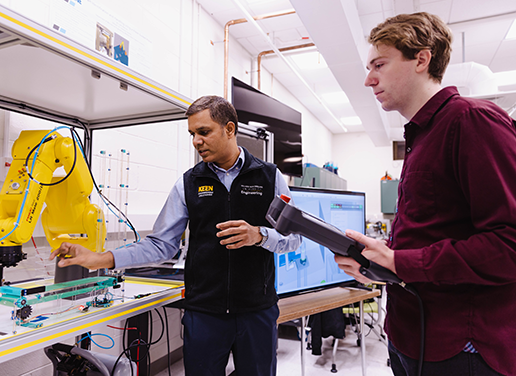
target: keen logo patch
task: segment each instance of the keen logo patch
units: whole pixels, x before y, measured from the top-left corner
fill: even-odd
[[[259,185],[241,185],[241,194],[244,195],[257,195],[262,196],[263,194],[263,186]]]
[[[213,187],[214,186],[199,186],[198,191],[198,197],[201,197],[212,196],[214,192]]]

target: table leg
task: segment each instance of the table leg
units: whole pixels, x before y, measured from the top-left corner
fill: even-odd
[[[304,349],[306,338],[305,330],[306,322],[306,317],[302,315],[301,320],[301,376],[305,376],[305,366]]]
[[[360,328],[361,351],[362,371],[362,376],[366,376],[366,367],[365,350],[365,346],[364,325],[364,321],[365,319],[363,309],[363,300],[360,300],[359,305]]]
[[[384,339],[383,337],[384,333],[383,326],[383,308],[382,310],[383,304],[383,297],[384,297],[386,293],[385,289],[385,285],[380,285],[381,294],[378,298],[377,302],[378,308],[378,321],[380,328],[380,335],[382,339]]]

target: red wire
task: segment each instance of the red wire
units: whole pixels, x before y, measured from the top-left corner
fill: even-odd
[[[134,327],[127,328],[115,327],[110,325],[106,325],[109,327],[114,329],[123,330],[138,330],[138,328]]]
[[[50,274],[47,269],[41,256],[34,240],[33,236],[31,236],[31,239],[37,253],[39,257],[42,262],[44,268],[47,273],[47,275],[51,276],[50,275]]]
[[[140,340],[138,340],[137,355],[137,359],[140,359],[139,351],[140,349]],[[139,376],[139,360],[137,363],[137,376]]]

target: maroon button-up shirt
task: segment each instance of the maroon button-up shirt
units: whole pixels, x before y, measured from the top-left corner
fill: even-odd
[[[405,127],[406,153],[400,180],[398,196],[398,211],[393,222],[390,247],[395,250],[395,266],[399,277],[416,288],[424,304],[426,320],[425,361],[440,361],[458,354],[469,341],[493,369],[504,374],[516,375],[516,129],[507,113],[491,102],[461,97],[455,87],[448,87],[441,90],[424,105]],[[403,353],[415,359],[419,359],[420,317],[416,298],[398,286],[388,286],[388,310],[386,328],[393,345]]]

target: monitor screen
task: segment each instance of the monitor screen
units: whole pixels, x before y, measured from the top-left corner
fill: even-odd
[[[259,126],[274,134],[274,162],[283,174],[291,176],[302,176],[303,171],[302,166],[302,135],[301,126],[302,118],[301,113],[237,79],[232,77],[232,102],[237,112],[239,122],[250,124],[251,122],[260,124]]]
[[[278,295],[283,297],[321,288],[335,287],[344,284],[355,284],[354,278],[343,272],[334,261],[334,255],[329,249],[304,237],[301,246],[295,251],[284,254],[275,254],[276,278],[275,284]],[[304,187],[290,187],[293,201],[295,206],[304,211],[318,217],[343,231],[350,229],[365,233],[365,193]]]

